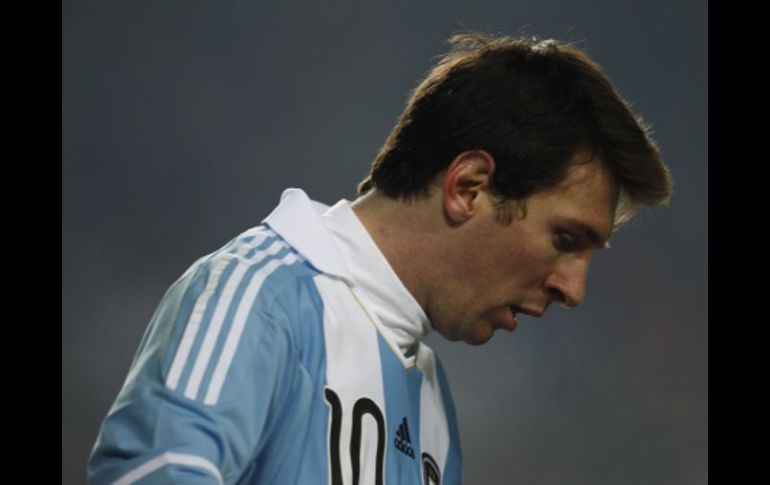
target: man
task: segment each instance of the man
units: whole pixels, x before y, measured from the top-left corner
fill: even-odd
[[[571,307],[581,303],[590,257],[639,206],[665,203],[670,195],[670,175],[644,125],[634,116],[596,64],[574,47],[554,42],[465,34],[452,37],[454,47],[417,87],[352,204],[342,200],[331,208],[312,201],[299,189],[286,190],[278,207],[259,226],[245,232],[221,249],[199,260],[168,290],[152,320],[123,387],[102,428],[88,467],[91,483],[459,483],[463,472],[454,406],[443,368],[433,352],[421,342],[432,328],[448,339],[481,345],[498,329],[515,330],[519,313],[540,317],[552,302]]]

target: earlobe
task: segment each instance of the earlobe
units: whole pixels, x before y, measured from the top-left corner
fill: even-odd
[[[469,219],[476,213],[478,208],[479,196],[488,191],[491,179],[495,169],[495,160],[488,152],[481,150],[465,151],[457,156],[448,167],[443,180],[442,195],[444,210],[449,220],[454,223],[461,223]]]

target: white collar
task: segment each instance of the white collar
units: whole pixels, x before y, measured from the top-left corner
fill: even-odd
[[[426,314],[398,277],[346,200],[341,200],[332,207],[313,201],[301,189],[288,189],[283,192],[280,203],[264,221],[310,262],[316,268],[324,273],[340,278],[362,295],[381,324],[381,330],[385,337],[396,345],[409,361],[416,351],[419,343],[430,331],[431,326]]]
[[[430,333],[431,325],[424,311],[399,278],[364,226],[353,211],[348,201],[343,199],[325,212],[321,220],[330,232],[345,260],[358,290],[364,297],[389,334],[390,340],[398,346],[404,356],[409,357],[416,352],[418,343]]]
[[[322,223],[320,217],[329,207],[321,203],[310,200],[306,193],[300,189],[288,188],[282,193],[280,203],[263,221],[268,225],[301,254],[317,269],[324,273],[341,278],[350,284],[354,284],[352,276],[334,241],[326,228]]]

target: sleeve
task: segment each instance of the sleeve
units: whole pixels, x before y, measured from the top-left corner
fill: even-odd
[[[228,286],[228,265],[203,262],[190,270],[171,287],[161,301],[143,338],[122,389],[104,421],[89,460],[88,477],[91,484],[165,483],[210,484],[234,483],[242,476],[269,441],[283,405],[291,394],[299,363],[285,316],[263,291],[255,291],[248,274],[242,276],[242,284]]]

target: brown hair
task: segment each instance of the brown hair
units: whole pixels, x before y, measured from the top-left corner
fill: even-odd
[[[621,189],[621,199],[616,220],[620,223],[632,217],[636,206],[666,204],[671,194],[671,178],[647,125],[633,113],[598,65],[579,49],[559,41],[488,36],[477,32],[453,35],[448,41],[453,45],[412,93],[400,118],[373,163],[370,174],[357,186],[360,195],[375,187],[388,197],[409,198],[428,193],[432,181],[463,151],[483,149],[496,159],[496,168],[491,181],[491,192],[505,200],[521,201],[534,192],[554,185],[565,179],[570,160],[582,148],[606,164]]]

